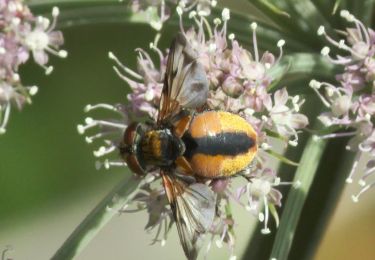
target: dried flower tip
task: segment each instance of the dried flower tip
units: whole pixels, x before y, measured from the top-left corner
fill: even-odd
[[[281,182],[281,178],[280,177],[276,177],[274,181],[273,185],[276,186],[280,185]]]
[[[282,39],[277,42],[277,46],[280,48],[284,46],[285,44],[285,40]]]
[[[109,168],[110,170],[110,165],[111,167],[109,160],[107,159],[105,160],[103,161],[105,162],[96,161],[95,166],[96,170],[100,170],[104,165],[104,169],[108,170]]]
[[[115,55],[114,56],[113,52],[109,51],[108,54],[108,58],[109,58],[116,61],[117,59]]]
[[[55,6],[56,7],[53,7],[52,11],[52,15],[53,17],[57,17],[59,14],[59,8]]]
[[[222,12],[222,20],[224,21],[228,21],[230,18],[230,10],[228,8],[224,8]]]
[[[84,112],[86,112],[86,113],[92,110],[92,105],[91,104],[87,104],[84,108]]]
[[[38,87],[37,86],[33,86],[28,89],[30,95],[32,96],[36,95],[38,91]]]
[[[359,199],[357,196],[353,195],[351,197],[353,202],[356,203],[360,200]]]
[[[220,18],[215,18],[213,21],[214,24],[216,25],[220,25],[222,21],[221,20]]]
[[[252,30],[254,30],[255,31],[257,27],[257,23],[256,22],[252,22],[250,26]]]
[[[93,142],[93,138],[88,136],[85,137],[85,142],[89,144]]]
[[[154,20],[150,22],[151,27],[155,29],[156,31],[160,31],[162,28],[163,24],[161,20],[157,20],[157,21]]]
[[[327,46],[326,46],[322,48],[321,53],[323,56],[328,56],[328,55],[330,52],[330,48]]]
[[[254,114],[255,112],[255,110],[250,108],[246,108],[244,111],[245,114],[250,116]]]
[[[21,22],[21,19],[19,17],[16,17],[12,18],[11,22],[14,27],[18,27]]]
[[[317,31],[317,34],[320,36],[324,34],[325,34],[325,27],[324,26],[320,26]]]
[[[14,73],[12,77],[13,80],[17,82],[20,80],[20,75],[18,73]]]
[[[45,68],[45,75],[49,75],[53,72],[54,68],[53,66],[49,66]]]
[[[338,48],[341,49],[345,49],[348,47],[345,45],[345,41],[346,40],[342,39],[338,42]]]
[[[358,182],[358,184],[362,187],[364,187],[366,185],[366,181],[365,181],[362,179],[361,178]]]
[[[351,14],[350,13],[348,10],[343,10],[340,12],[340,16],[347,20],[349,22],[353,22],[355,19],[353,15]]]
[[[300,97],[301,96],[297,95],[292,98],[292,102],[293,104],[297,104],[300,99]]]
[[[150,102],[154,99],[155,95],[154,91],[151,89],[150,89],[146,91],[144,95],[145,99],[145,100]]]
[[[65,50],[61,50],[58,52],[58,56],[62,58],[66,58],[68,56],[68,52]]]
[[[104,155],[106,150],[107,149],[103,146],[99,147],[99,149],[95,151],[93,151],[94,156],[96,157],[100,157]]]
[[[262,142],[261,147],[263,150],[267,150],[271,149],[271,146],[267,143],[263,143]]]
[[[97,150],[93,152],[93,153],[95,157],[101,157],[108,154],[113,152],[117,149],[116,146],[104,147],[106,146],[102,146]]]
[[[189,14],[189,18],[191,19],[195,17],[196,17],[197,13],[195,10],[191,11]]]
[[[210,53],[214,53],[217,48],[217,45],[214,43],[210,43],[209,46],[209,51]]]
[[[86,117],[85,119],[85,123],[89,125],[94,123],[94,119],[90,117]]]
[[[261,212],[258,214],[258,220],[261,222],[263,222],[265,218],[264,214]]]
[[[82,135],[83,133],[84,135],[85,129],[86,129],[84,125],[80,124],[79,125],[78,123],[77,128],[78,133]]]
[[[92,104],[87,104],[84,108],[84,112],[89,112],[93,110],[100,109],[104,109],[112,111],[118,112],[118,108],[115,106],[108,104],[102,103],[98,103],[100,104],[90,105]]]
[[[321,82],[318,81],[314,79],[313,79],[309,82],[309,86],[314,89],[320,89],[321,85],[322,85]]]
[[[176,9],[177,14],[180,16],[182,16],[183,12],[183,10],[181,6],[177,6]]]

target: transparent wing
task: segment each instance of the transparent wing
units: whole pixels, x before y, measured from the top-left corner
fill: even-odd
[[[206,101],[208,93],[208,81],[203,67],[197,60],[197,55],[194,50],[190,47],[188,42],[183,34],[178,34],[172,43],[170,48],[170,52],[168,58],[166,71],[159,109],[158,122],[159,124],[174,116],[180,111],[181,107],[192,109],[202,106]]]
[[[188,259],[191,260],[196,259],[198,254],[201,236],[208,231],[212,224],[215,214],[216,197],[212,190],[206,185],[200,183],[188,184],[173,176],[162,171],[164,187],[173,212],[181,244]]]

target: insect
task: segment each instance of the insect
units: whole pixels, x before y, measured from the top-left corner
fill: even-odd
[[[165,191],[173,213],[182,246],[188,259],[197,259],[200,236],[208,231],[215,217],[216,199],[215,194],[206,183],[210,180],[232,176],[248,167],[257,152],[257,136],[252,126],[239,116],[231,113],[220,111],[200,111],[205,104],[208,96],[209,84],[203,66],[198,62],[196,53],[190,46],[183,34],[178,34],[172,43],[168,57],[166,71],[156,123],[149,124],[136,122],[129,125],[125,132],[120,148],[121,155],[132,171],[140,175],[144,175],[148,172],[159,168]]]

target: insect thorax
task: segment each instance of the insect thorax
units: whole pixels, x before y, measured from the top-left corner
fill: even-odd
[[[142,123],[133,123],[125,131],[123,140],[120,146],[120,152],[123,158],[127,163],[131,170],[142,175],[149,171],[158,167],[169,167],[173,165],[177,157],[183,154],[185,148],[183,142],[178,138],[174,136],[168,128],[158,129],[154,126],[147,125]]]
[[[165,167],[172,166],[177,157],[183,153],[184,149],[184,145],[182,141],[178,138],[173,135],[170,130],[166,128],[167,129],[153,130],[147,131],[140,142],[138,147],[141,151],[139,155],[145,166],[152,166]]]

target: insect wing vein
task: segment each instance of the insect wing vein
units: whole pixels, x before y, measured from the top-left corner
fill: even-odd
[[[192,109],[197,108],[205,104],[208,94],[208,81],[203,67],[197,60],[197,54],[191,47],[183,34],[178,34],[171,46],[168,58],[167,65],[162,94],[159,107],[158,124],[160,124],[178,113],[181,109],[181,107]]]
[[[198,252],[201,235],[207,232],[211,226],[215,215],[215,208],[216,198],[212,190],[206,185],[199,183],[188,185],[172,176],[163,175],[164,185],[175,219],[176,224],[181,243],[185,253],[188,259],[196,259]]]

